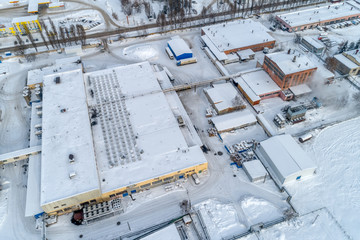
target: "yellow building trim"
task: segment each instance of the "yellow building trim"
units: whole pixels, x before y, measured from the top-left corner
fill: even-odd
[[[164,184],[178,180],[180,175],[184,178],[188,178],[194,173],[200,173],[207,170],[208,166],[208,162],[187,168],[158,177],[150,179],[134,184],[121,188],[108,192],[102,194],[99,192],[94,192],[77,195],[70,198],[59,201],[41,206],[44,211],[49,215],[61,215],[75,210],[80,208],[80,204],[89,203],[97,203],[112,200],[110,199],[120,198],[124,193],[131,194],[131,191],[136,190],[136,192],[140,192],[148,189],[154,187],[160,186]],[[61,205],[66,204],[66,207]]]

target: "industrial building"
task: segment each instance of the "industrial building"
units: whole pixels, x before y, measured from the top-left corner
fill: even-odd
[[[246,108],[239,93],[238,92],[231,83],[223,83],[221,84],[214,84],[212,88],[204,89],[204,92],[207,98],[213,107],[219,115],[241,109]]]
[[[346,1],[348,2],[334,4],[308,9],[297,11],[292,11],[289,13],[281,14],[276,16],[276,21],[285,29],[291,32],[315,28],[317,26],[327,25],[355,19],[360,17],[360,4],[355,1]]]
[[[243,110],[219,116],[214,117],[210,120],[216,129],[218,133],[222,133],[227,132],[238,129],[253,125],[255,125],[257,121],[255,117],[251,112],[250,110],[246,109]]]
[[[201,30],[201,37],[203,41],[218,60],[223,62],[227,60],[227,55],[233,52],[235,53],[242,50],[250,49],[255,52],[263,50],[265,47],[272,48],[275,46],[275,39],[271,37],[268,33],[269,30],[260,23],[256,22],[250,19],[245,20],[241,20],[225,23],[217,24],[209,26],[203,27]]]
[[[275,97],[279,96],[281,90],[279,87],[270,77],[264,70],[260,69],[243,74],[239,77],[233,79],[235,83],[246,98],[250,104],[255,105],[259,104],[261,100]]]
[[[183,59],[192,58],[193,56],[193,54],[186,42],[181,38],[178,36],[176,36],[171,38],[171,40],[167,42],[167,45],[173,54],[176,60],[178,61]]]
[[[290,135],[278,135],[261,142],[259,146],[256,150],[256,152],[271,175],[274,180],[280,185],[286,184],[296,180],[300,180],[311,176],[316,172],[316,167],[308,155],[307,155]]]
[[[313,38],[309,36],[304,36],[301,40],[301,44],[311,52],[317,55],[321,55],[323,52],[325,48],[325,47],[321,42],[316,39]]]
[[[39,8],[43,7],[43,6],[51,8],[55,8],[64,7],[64,2],[60,2],[57,0],[29,0],[28,3],[28,13],[37,13],[39,12]]]
[[[336,70],[345,75],[348,74],[354,76],[359,75],[360,73],[360,56],[359,49],[355,49],[357,50],[354,50],[335,55],[334,58],[336,62]]]
[[[84,204],[93,204],[123,197],[157,186],[190,176],[194,173],[200,173],[207,170],[207,162],[200,148],[201,141],[175,92],[163,93],[157,79],[161,77],[148,62],[143,62],[84,74],[82,70],[76,68],[62,72],[48,72],[43,75],[43,102],[33,104],[33,117],[31,125],[41,129],[41,135],[30,141],[41,141],[41,157],[30,159],[28,184],[29,183],[26,214],[31,215],[38,215],[39,207],[48,214],[63,214],[78,209]],[[182,117],[188,126],[185,131],[181,130],[177,119],[178,115]],[[41,176],[38,180],[37,174]]]
[[[265,168],[261,162],[260,160],[256,159],[255,160],[244,162],[242,165],[244,171],[249,178],[251,182],[264,181],[266,178],[268,174]]]
[[[316,71],[317,67],[304,55],[294,50],[289,49],[287,52],[279,52],[265,55],[263,66],[264,69],[277,84],[282,90],[288,89],[289,87],[299,85],[310,81],[312,74]]]

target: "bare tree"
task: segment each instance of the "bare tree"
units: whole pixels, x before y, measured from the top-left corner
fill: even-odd
[[[37,46],[35,42],[31,32],[28,27],[26,23],[22,23],[22,26],[27,36],[27,37],[30,41],[32,45],[35,49],[37,51],[38,51],[37,48]]]

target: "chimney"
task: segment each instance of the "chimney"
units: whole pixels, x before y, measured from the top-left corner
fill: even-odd
[[[291,53],[291,49],[289,49],[288,52],[289,55]]]
[[[296,56],[294,56],[292,62],[296,62]]]
[[[306,66],[308,66],[308,62],[306,62]]]

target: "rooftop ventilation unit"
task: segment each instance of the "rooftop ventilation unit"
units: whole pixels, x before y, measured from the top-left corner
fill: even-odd
[[[70,172],[69,177],[71,179],[72,179],[76,176],[76,172]]]
[[[57,76],[54,80],[55,83],[58,84],[60,83],[60,76]]]
[[[75,158],[73,154],[69,154],[69,161],[70,163],[74,163],[75,162]]]

